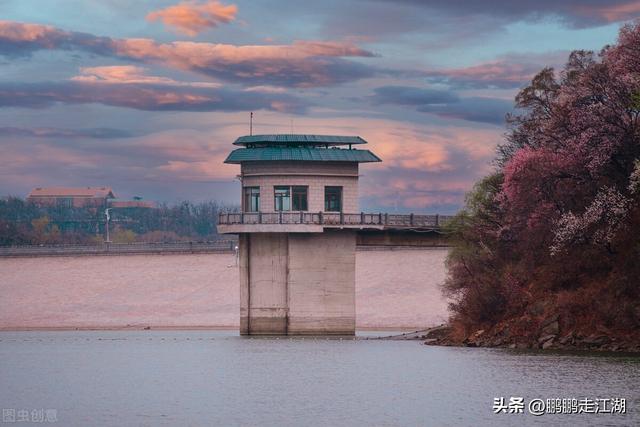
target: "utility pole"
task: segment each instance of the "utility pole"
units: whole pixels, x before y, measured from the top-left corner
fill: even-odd
[[[252,127],[253,121],[253,112],[250,112],[250,136],[252,135],[252,131],[253,125]]]
[[[109,230],[109,226],[110,216],[109,211],[113,208],[108,208],[105,210],[106,222],[106,238],[105,243],[111,243],[110,239]]]

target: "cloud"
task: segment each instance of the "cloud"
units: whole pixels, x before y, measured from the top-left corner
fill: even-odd
[[[640,2],[636,1],[631,1],[629,2],[611,2],[610,4],[602,5],[586,5],[578,6],[578,10],[580,10],[582,14],[589,16],[597,16],[601,19],[603,19],[607,22],[616,22],[628,20],[632,17],[636,17],[640,16]]]
[[[479,17],[483,16],[487,17],[500,18],[508,22],[523,21],[537,21],[556,16],[570,26],[581,28],[597,26],[610,23],[630,20],[640,16],[640,3],[636,0],[520,0],[492,0],[489,5],[487,2],[462,0],[448,0],[444,2],[440,0],[395,0],[394,3],[413,5],[461,18]]]
[[[350,57],[371,57],[375,55],[350,42],[328,41],[298,41],[285,45],[236,45],[181,41],[161,43],[151,39],[114,39],[82,33],[64,31],[50,26],[20,23],[9,21],[0,21],[0,54],[7,56],[27,55],[39,50],[73,50],[84,51],[105,56],[157,64],[181,70],[189,71],[224,80],[253,86],[260,85],[294,87],[313,87],[334,85],[373,76],[376,70],[361,63],[344,59]]]
[[[219,88],[222,84],[210,82],[184,82],[175,80],[167,77],[151,76],[147,74],[147,68],[128,65],[116,65],[114,66],[80,67],[80,75],[71,78],[72,81],[94,83],[140,84],[151,84],[177,86],[184,86]]]
[[[39,50],[73,50],[80,49],[87,52],[103,55],[109,55],[113,49],[113,40],[107,37],[99,37],[85,33],[64,31],[48,25],[34,24],[0,20],[0,54],[11,57],[28,55]]]
[[[237,6],[232,4],[228,5],[224,5],[216,0],[200,3],[192,1],[184,2],[159,10],[150,13],[145,17],[149,21],[161,21],[167,26],[171,27],[177,32],[191,36],[194,36],[201,32],[219,25],[229,23],[235,20],[237,12]]]
[[[121,138],[129,138],[135,135],[128,131],[120,129],[106,128],[67,129],[62,128],[44,127],[24,128],[26,127],[0,127],[0,136],[11,137],[53,138],[75,139],[80,138],[106,139]]]
[[[468,67],[450,69],[426,71],[425,74],[428,82],[436,84],[444,84],[456,89],[509,89],[521,87],[530,81],[534,75],[546,66],[559,67],[565,62],[570,52],[560,51],[542,54],[529,54],[525,55],[515,54],[503,55],[495,60]]]
[[[449,118],[499,125],[504,124],[505,114],[513,110],[513,103],[503,99],[483,97],[460,97],[452,91],[406,86],[385,86],[374,89],[374,95],[368,98],[376,105],[387,104],[415,107],[416,111],[434,114],[440,117]]]
[[[439,105],[424,105],[417,108],[418,111],[434,114],[440,117],[447,118],[452,118],[475,122],[487,123],[501,126],[505,124],[505,115],[513,110],[513,102],[498,98],[480,97],[468,97],[461,98],[459,102]]]
[[[14,83],[0,83],[0,107],[47,108],[57,103],[72,104],[83,104],[94,103],[150,111],[245,111],[261,109],[290,113],[303,113],[308,104],[300,99],[286,94],[279,94],[241,91],[223,88],[197,87],[178,85],[139,83],[114,83],[75,81],[62,82]]]
[[[459,101],[459,97],[454,93],[448,90],[443,90],[402,86],[384,86],[375,89],[373,99],[374,102],[380,104],[391,104],[417,106],[425,105],[454,103]]]

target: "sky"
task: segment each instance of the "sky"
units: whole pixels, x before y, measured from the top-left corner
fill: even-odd
[[[111,186],[119,198],[139,197],[165,202],[215,200],[230,204],[239,204],[238,166],[222,163],[237,137],[249,133],[249,112],[254,111],[254,134],[303,133],[362,136],[383,163],[361,165],[360,192],[362,210],[451,214],[463,206],[464,196],[478,179],[492,171],[496,145],[504,141],[506,114],[513,111],[513,98],[542,67],[562,68],[570,51],[577,49],[597,50],[615,41],[621,24],[640,17],[640,0],[369,0],[306,2],[291,0],[214,1],[204,0],[0,0],[0,195],[25,196],[35,186]]]

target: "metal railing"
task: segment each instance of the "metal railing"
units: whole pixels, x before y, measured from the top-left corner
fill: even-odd
[[[249,212],[219,213],[218,225],[251,224],[303,224],[337,226],[382,226],[392,228],[439,228],[453,217],[448,215],[425,215],[403,214],[373,213],[303,212],[279,211],[281,212]]]

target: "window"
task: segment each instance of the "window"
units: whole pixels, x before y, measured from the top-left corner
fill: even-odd
[[[290,187],[286,186],[275,186],[274,189],[274,197],[275,205],[274,209],[277,211],[286,211],[290,210],[291,205],[290,204],[291,194]]]
[[[342,187],[327,186],[325,189],[325,211],[330,212],[342,212]]]
[[[277,211],[304,211],[308,210],[308,187],[304,186],[274,186],[274,209]]]
[[[56,199],[56,204],[58,207],[69,208],[73,207],[74,203],[73,198],[69,197],[60,197]]]
[[[307,200],[308,187],[304,186],[292,186],[292,211],[305,211],[308,209]]]
[[[260,187],[244,187],[244,211],[249,212],[258,212],[260,209]]]

